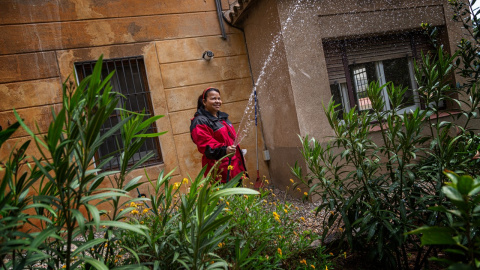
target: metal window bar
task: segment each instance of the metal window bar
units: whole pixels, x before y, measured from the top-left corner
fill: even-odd
[[[150,95],[146,73],[142,55],[137,57],[119,58],[103,60],[102,79],[106,77],[111,71],[115,71],[115,75],[111,78],[112,86],[112,90],[120,93],[126,97],[120,99],[118,105],[124,107],[128,110],[141,113],[143,109],[148,116],[152,116],[153,112],[153,104]],[[144,163],[145,165],[156,164],[163,162],[158,138],[147,138],[145,142],[134,156],[129,162],[130,166],[152,151],[154,155]],[[100,147],[95,160],[98,166],[100,160],[104,157],[122,148],[121,141],[121,134],[119,130],[112,136]],[[84,62],[75,63],[76,70],[81,80],[92,73],[95,61],[88,61]],[[118,111],[115,111],[101,129],[101,133],[105,133],[112,127],[122,119]],[[102,169],[109,170],[118,168],[119,164],[120,152],[118,152],[110,162],[104,165]],[[158,131],[154,122],[147,130],[147,133],[154,133]]]
[[[359,108],[360,111],[365,110],[371,109],[371,104],[370,100],[367,95],[368,82],[367,71],[365,67],[366,66],[360,66],[353,69],[353,73],[355,89]]]

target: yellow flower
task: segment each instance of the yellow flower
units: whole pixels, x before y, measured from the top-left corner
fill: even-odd
[[[283,212],[288,213],[288,210],[286,209],[283,210],[285,211]]]
[[[325,266],[325,270],[328,270],[328,266]]]
[[[293,185],[294,181],[293,178],[292,180],[291,178],[290,181]]]
[[[179,182],[175,182],[173,186],[173,189],[178,189],[181,185],[181,183]]]
[[[118,261],[118,259],[115,259],[114,263],[117,263]]]
[[[303,259],[299,261],[301,262],[299,263],[307,265],[307,263],[305,259]]]
[[[310,265],[311,268],[315,269],[315,266],[314,265]]]
[[[225,243],[220,243],[219,242],[218,247],[221,248],[226,245],[225,244]]]
[[[62,268],[66,268],[66,265],[63,265]]]
[[[131,214],[139,214],[139,211],[137,210],[133,210],[132,209]]]
[[[300,220],[303,222],[305,222],[305,218],[304,217],[300,217]]]
[[[300,209],[298,207],[294,207],[296,208],[294,209],[298,211]]]
[[[144,221],[140,221],[140,224],[144,224]]]
[[[125,209],[120,209],[119,211],[121,212]]]
[[[270,194],[274,197],[276,197],[276,195],[274,193]]]
[[[339,230],[341,232],[345,231],[344,230],[344,229],[340,227]]]
[[[296,189],[298,190],[296,191],[301,192],[301,189],[299,188]]]
[[[233,171],[234,166],[230,165],[227,167],[227,170],[231,171],[232,169]]]
[[[187,178],[183,178],[182,183],[184,184],[188,184],[189,180]]]
[[[226,205],[229,206],[231,204],[227,201],[226,200]]]
[[[282,256],[282,250],[279,248],[278,247],[277,251],[280,256]]]
[[[130,205],[130,207],[136,207],[137,205],[133,202],[131,202]]]
[[[308,193],[306,192],[303,193],[305,194],[303,195],[308,196]]]
[[[149,208],[145,208],[142,212],[144,214],[148,213],[148,212],[150,209]]]
[[[269,181],[267,180],[264,181],[266,182],[264,183],[269,184]]]

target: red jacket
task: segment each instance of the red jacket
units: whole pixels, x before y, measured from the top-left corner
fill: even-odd
[[[225,156],[227,146],[233,145],[236,137],[236,133],[232,124],[228,119],[228,114],[222,112],[218,112],[218,118],[215,117],[207,111],[203,109],[199,109],[191,120],[190,132],[192,140],[196,144],[199,151],[202,155],[202,166],[207,165],[206,175],[216,162],[218,160]],[[244,163],[244,159],[240,147],[237,145],[237,150],[230,163],[233,167],[230,173],[229,179],[231,179],[240,173],[246,171],[246,167]],[[221,182],[225,183],[227,178],[229,160],[228,158],[224,158],[219,166],[219,172],[222,178]]]

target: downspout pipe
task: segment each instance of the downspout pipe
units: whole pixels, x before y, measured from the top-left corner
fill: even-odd
[[[221,0],[215,0],[216,5],[217,15],[219,22],[220,27],[222,36],[222,39],[226,40],[227,38],[225,28],[223,22],[223,12],[222,7]]]

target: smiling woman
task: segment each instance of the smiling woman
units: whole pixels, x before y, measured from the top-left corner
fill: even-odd
[[[244,159],[241,151],[239,145],[234,145],[236,134],[232,124],[228,118],[228,114],[220,111],[222,103],[219,89],[213,88],[206,88],[198,98],[197,111],[191,121],[190,131],[192,140],[197,146],[198,151],[203,155],[202,160],[202,166],[207,165],[206,175],[215,163],[226,155],[234,153],[231,157],[223,159],[219,166],[218,180],[224,183],[238,174],[246,171]]]

